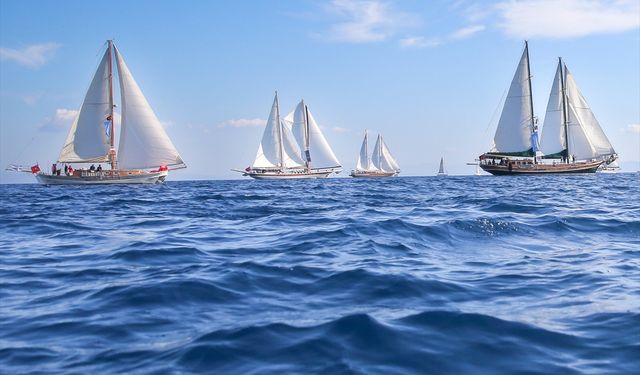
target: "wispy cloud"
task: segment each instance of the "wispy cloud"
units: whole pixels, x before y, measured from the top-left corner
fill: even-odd
[[[390,3],[379,0],[333,0],[324,8],[328,12],[341,20],[331,25],[323,36],[331,41],[353,43],[366,43],[383,41],[403,30],[413,27],[417,23],[417,19],[414,15],[397,10]]]
[[[400,39],[399,43],[401,47],[410,48],[423,48],[434,47],[438,46],[442,44],[442,40],[439,38],[428,38],[420,36],[414,36],[412,37],[408,37]]]
[[[12,61],[25,66],[37,68],[45,64],[52,58],[54,53],[61,45],[57,43],[46,43],[42,44],[37,44],[24,47],[19,49],[15,49],[3,47],[0,47],[0,60]]]
[[[347,133],[351,131],[352,130],[347,128],[336,126],[334,127],[332,127],[331,130],[337,133]]]
[[[510,0],[501,2],[497,6],[500,20],[500,26],[507,35],[518,38],[544,37],[549,38],[572,38],[595,34],[623,32],[640,27],[640,2],[636,0],[531,0],[514,1]]]
[[[629,126],[628,124],[626,130],[631,133],[640,134],[640,124],[630,124]]]
[[[232,119],[221,122],[223,123],[218,124],[218,128],[230,127],[235,128],[259,127],[265,126],[267,120],[258,118],[250,119],[244,119]]]
[[[72,123],[78,115],[79,111],[74,109],[58,108],[52,117],[45,120],[44,124],[41,125],[39,129],[45,132],[53,132],[64,131],[68,130]]]
[[[484,25],[470,25],[472,26],[465,27],[457,30],[450,34],[449,37],[450,39],[457,40],[465,39],[486,29]]]

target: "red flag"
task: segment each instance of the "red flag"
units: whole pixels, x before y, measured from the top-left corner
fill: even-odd
[[[41,171],[40,170],[39,166],[37,164],[31,167],[31,172],[34,174],[36,174]]]
[[[166,171],[170,170],[167,168],[169,167],[165,165],[161,165],[158,170],[158,172],[162,171]]]

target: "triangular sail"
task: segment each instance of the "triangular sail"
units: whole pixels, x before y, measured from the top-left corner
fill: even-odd
[[[276,92],[271,110],[256,157],[252,165],[253,168],[289,168],[303,165],[304,164],[298,155],[298,150],[291,138],[291,131],[281,123],[279,117],[279,110],[278,97]]]
[[[380,135],[382,158],[384,159],[382,164],[388,166],[389,170],[396,171],[400,171],[399,165],[398,165],[396,161],[391,154],[391,153],[388,147],[381,136]]]
[[[170,166],[183,166],[184,162],[159,121],[130,72],[118,50],[114,47],[119,76],[122,105],[122,119],[118,158],[119,169],[155,168],[163,165]]]
[[[315,169],[330,168],[337,168],[341,167],[340,163],[326,140],[319,127],[305,103],[301,101],[296,108],[293,113],[288,115],[285,120],[290,121],[293,134],[301,150],[300,156],[303,160],[307,160],[306,152],[309,152],[310,165]]]
[[[507,96],[494,138],[494,146],[491,152],[509,154],[516,153],[525,156],[532,154],[532,145],[531,141],[533,112],[531,102],[530,78],[528,48],[526,45],[514,76]]]
[[[546,155],[556,155],[559,157],[566,149],[566,142],[563,111],[562,76],[562,63],[559,61],[549,98],[541,136],[541,151]]]
[[[72,125],[58,159],[59,163],[78,163],[83,162],[92,163],[107,162],[110,147],[109,140],[105,131],[104,123],[110,113],[111,102],[109,96],[109,52],[107,49],[92,80],[79,112]]]
[[[441,160],[440,161],[438,174],[446,174],[446,172],[444,166],[443,158],[441,156]]]
[[[569,136],[569,153],[577,160],[583,160],[595,158],[600,158],[616,154],[612,146],[594,115],[590,107],[581,93],[572,75],[565,65],[565,79],[568,110],[569,126],[568,130]]]
[[[362,171],[366,171],[375,170],[375,169],[368,154],[368,134],[365,130],[364,138],[360,150],[356,166],[356,170]]]

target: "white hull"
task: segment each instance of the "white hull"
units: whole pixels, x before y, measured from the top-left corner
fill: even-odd
[[[126,171],[121,171],[118,175],[103,173],[84,173],[80,176],[52,175],[41,173],[36,174],[36,178],[39,183],[49,185],[93,185],[97,184],[101,185],[110,184],[154,184],[164,182],[168,174],[168,171],[151,172],[147,172],[131,174],[126,174]]]
[[[390,172],[372,171],[352,171],[350,175],[351,177],[358,178],[375,178],[392,177],[396,176],[400,173],[395,171]]]
[[[300,173],[277,173],[273,172],[261,173],[245,173],[245,175],[255,179],[263,180],[268,179],[274,180],[297,179],[315,179],[326,178],[333,172],[329,171],[330,172],[322,172]]]

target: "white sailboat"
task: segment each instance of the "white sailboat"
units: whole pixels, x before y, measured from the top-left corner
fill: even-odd
[[[443,158],[442,156],[440,161],[439,168],[437,175],[438,176],[448,176],[448,174],[444,166],[444,163]]]
[[[57,161],[64,164],[99,164],[98,169],[82,169],[66,168],[63,174],[61,169],[53,168],[51,174],[45,172],[36,167],[31,168],[38,181],[44,184],[145,184],[163,182],[171,169],[186,168],[185,164],[132,76],[120,53],[110,39],[107,43],[107,48],[90,85],[78,115],[72,125]],[[119,146],[116,153],[115,140],[113,82],[113,62],[114,56],[119,76],[121,102],[121,120]],[[110,169],[102,171],[101,163],[110,164]]]
[[[381,135],[378,136],[370,158],[368,151],[368,133],[366,130],[356,165],[356,169],[352,170],[350,176],[355,177],[386,177],[397,176],[400,172],[399,166],[391,154]]]
[[[525,41],[525,47],[511,84],[494,139],[494,144],[490,151],[480,156],[480,167],[491,174],[499,175],[562,173],[594,173],[601,164],[613,162],[617,157],[614,150],[578,88],[571,74],[560,59],[549,99],[540,145],[538,141],[537,121],[533,112],[528,46]],[[549,164],[537,157],[544,159],[560,159]]]
[[[304,101],[300,102],[293,112],[281,120],[278,96],[276,92],[271,111],[254,162],[244,170],[234,170],[256,179],[296,179],[325,178],[334,173],[341,172],[341,166]]]

